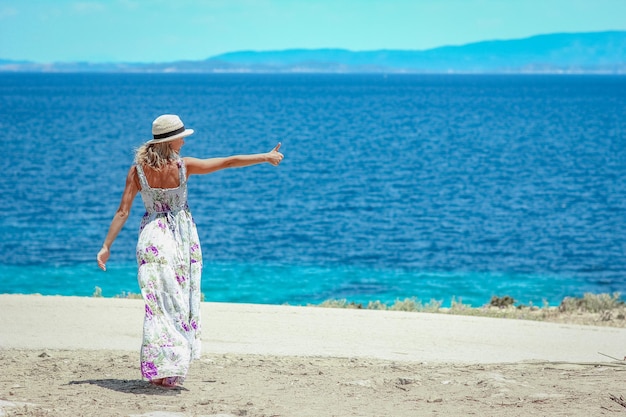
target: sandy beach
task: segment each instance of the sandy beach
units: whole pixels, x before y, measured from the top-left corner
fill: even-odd
[[[156,388],[141,380],[138,363],[143,315],[142,300],[44,296],[0,295],[0,364],[4,377],[0,383],[0,415],[59,416],[298,416],[558,415],[567,416],[618,415],[626,410],[618,401],[626,392],[626,329],[618,328],[438,314],[263,305],[203,303],[203,358],[193,363],[183,389],[168,391]]]

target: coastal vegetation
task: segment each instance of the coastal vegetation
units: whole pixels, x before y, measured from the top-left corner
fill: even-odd
[[[542,321],[573,324],[594,325],[613,327],[626,327],[626,304],[622,299],[620,293],[602,293],[598,294],[586,293],[581,297],[565,297],[558,306],[551,306],[546,302],[541,306],[518,304],[515,299],[507,295],[503,296],[493,296],[488,304],[477,307],[463,303],[461,299],[453,297],[449,307],[443,307],[442,300],[431,300],[425,303],[415,297],[398,300],[391,304],[371,300],[368,304],[359,303],[345,299],[331,299],[315,305],[308,305],[314,307],[356,309],[414,312],[488,317]],[[141,294],[123,292],[113,297],[127,299],[142,299]],[[96,286],[92,297],[103,297],[101,288]],[[202,302],[206,301],[204,294],[202,294]]]
[[[376,301],[365,304],[352,302],[346,299],[336,300],[328,300],[318,305],[319,307],[401,311],[477,316],[554,322],[563,323],[606,326],[615,327],[626,327],[626,306],[619,293],[610,294],[606,293],[597,294],[587,293],[580,297],[565,297],[558,306],[551,306],[546,302],[541,306],[517,304],[511,296],[493,296],[488,304],[476,308],[453,297],[449,307],[443,307],[443,302],[435,299],[425,303],[416,298],[409,298],[402,300],[396,300],[392,305]]]

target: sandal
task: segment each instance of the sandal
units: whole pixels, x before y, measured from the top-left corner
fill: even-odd
[[[167,377],[163,379],[161,385],[165,388],[170,389],[174,389],[178,387],[179,377],[177,376],[173,376],[175,377]]]
[[[149,382],[150,384],[161,388],[170,389],[175,389],[179,387],[178,383],[179,379],[178,375],[173,377],[169,377],[151,380]]]

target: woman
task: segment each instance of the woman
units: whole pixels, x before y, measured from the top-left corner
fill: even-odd
[[[184,142],[184,138],[194,133],[193,129],[186,129],[177,115],[163,115],[155,119],[152,126],[153,138],[138,149],[135,156],[135,163],[129,170],[122,199],[97,258],[98,266],[104,271],[110,255],[110,248],[126,221],[136,194],[140,192],[146,209],[140,229],[136,252],[138,265],[138,280],[145,303],[145,312],[141,353],[141,371],[143,376],[156,386],[174,388],[183,382],[192,359],[200,358],[200,291],[202,256],[197,231],[187,204],[187,180],[190,175],[211,173],[226,168],[243,167],[266,162],[276,166],[284,157],[279,151],[280,143],[269,153],[233,156],[222,158],[199,159],[187,157],[181,158],[179,154]]]

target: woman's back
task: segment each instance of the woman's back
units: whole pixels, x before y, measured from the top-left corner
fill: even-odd
[[[141,164],[136,166],[142,199],[148,215],[183,210],[188,210],[187,201],[186,171],[184,161],[180,159],[177,161],[172,161],[158,171],[148,166],[144,168]],[[144,216],[144,222],[148,220]]]
[[[180,185],[179,162],[175,161],[171,161],[159,171],[145,164],[141,166],[148,184],[150,188],[165,189],[178,188]]]

